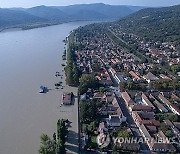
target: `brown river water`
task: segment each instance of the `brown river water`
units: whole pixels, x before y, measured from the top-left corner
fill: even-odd
[[[0,33],[0,154],[37,154],[40,143],[40,136],[42,133],[46,133],[51,136],[56,129],[56,123],[59,118],[67,117],[67,112],[61,112],[59,107],[62,90],[55,90],[54,84],[62,79],[55,77],[55,72],[58,71],[63,75],[61,63],[62,64],[61,56],[65,46],[62,40],[68,35],[70,31],[80,26],[90,23],[91,22],[73,22],[59,25],[23,31],[20,30],[16,31],[8,31]],[[39,85],[44,85],[51,89],[47,94],[39,94]],[[69,109],[67,110],[71,111],[73,110]]]

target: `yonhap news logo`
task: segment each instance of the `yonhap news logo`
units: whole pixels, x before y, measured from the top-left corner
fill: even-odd
[[[116,138],[113,138],[113,140],[114,144],[119,143],[119,144],[128,143],[139,143],[137,144],[144,143],[168,143],[166,144],[170,143],[174,144],[173,143],[179,144],[180,142],[180,138],[174,138],[176,137],[168,138],[166,137],[162,138],[164,137],[160,137],[152,138],[153,137],[147,138],[149,137],[145,138],[141,137],[140,138],[134,137],[136,138],[132,137],[128,137],[122,138],[124,137],[120,137]]]

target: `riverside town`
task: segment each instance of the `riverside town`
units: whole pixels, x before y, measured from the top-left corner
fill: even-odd
[[[180,0],[166,0],[162,1],[154,0],[143,1],[137,0],[93,0],[93,3],[80,0],[73,1],[61,0],[45,0],[41,1],[31,0],[12,1],[8,0],[0,0],[0,68],[1,72],[0,79],[0,154],[118,154],[180,154]]]

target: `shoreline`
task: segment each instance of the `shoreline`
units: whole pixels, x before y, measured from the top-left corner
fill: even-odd
[[[73,23],[84,22],[88,22],[99,23],[103,22],[105,21],[101,21],[95,20],[96,21],[92,20],[79,20],[75,21],[70,21],[59,23],[53,23],[55,24],[51,23],[47,24],[46,23],[37,25],[26,25],[18,26],[2,28],[0,29],[0,33],[8,32],[21,31],[29,30],[34,29],[43,28],[53,26],[64,24],[69,23]],[[93,23],[89,23],[91,24]]]
[[[65,146],[66,150],[67,153],[78,154],[79,152],[79,113],[78,96],[78,87],[76,87],[68,86],[66,82],[66,78],[65,67],[67,66],[68,60],[67,55],[68,49],[69,39],[63,39],[67,41],[63,42],[65,46],[66,54],[66,60],[63,60],[62,56],[63,54],[61,56],[61,60],[62,64],[66,64],[64,65],[66,66],[62,67],[64,71],[63,72],[64,77],[63,78],[63,83],[65,86],[65,88],[61,91],[64,92],[73,92],[75,99],[75,100],[74,104],[70,105],[71,106],[62,105],[62,107],[71,109],[73,109],[69,112],[73,115],[69,116],[68,120],[72,122],[71,125],[72,126],[68,128],[68,136],[66,140]],[[67,38],[68,38],[70,34],[66,37]],[[61,118],[63,118],[62,116]]]

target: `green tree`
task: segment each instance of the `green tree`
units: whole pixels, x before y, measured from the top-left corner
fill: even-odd
[[[39,151],[40,154],[55,154],[55,151],[53,142],[47,134],[42,134],[40,138],[41,140],[41,145]]]
[[[172,65],[171,68],[172,72],[175,73],[180,72],[180,66],[176,65]]]
[[[95,120],[97,114],[96,109],[97,109],[96,107],[96,103],[93,103],[95,102],[91,100],[89,101],[84,101],[86,102],[82,101],[80,103],[80,118],[82,122],[83,123],[87,123],[91,122]]]
[[[131,133],[126,130],[120,130],[118,133],[118,137],[127,138],[131,137],[132,136]]]
[[[100,87],[99,90],[101,92],[105,92],[106,90],[106,88],[104,87]]]
[[[127,85],[125,82],[120,82],[119,87],[121,91],[124,91],[126,89]]]
[[[165,133],[166,136],[169,137],[173,137],[173,132],[171,130],[167,130]]]
[[[88,89],[89,88],[95,88],[97,85],[97,81],[94,75],[92,74],[83,74],[79,80],[80,85],[79,86],[79,90],[80,94],[81,94],[85,93]]]

